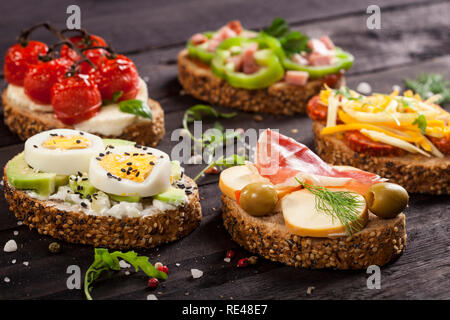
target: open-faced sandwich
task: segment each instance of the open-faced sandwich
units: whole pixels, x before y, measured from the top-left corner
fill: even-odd
[[[34,135],[26,141],[24,151],[17,155],[5,165],[3,179],[5,196],[13,213],[29,227],[37,229],[39,233],[72,242],[113,248],[150,247],[178,239],[188,234],[198,226],[202,217],[197,187],[194,181],[185,175],[178,161],[170,161],[169,156],[164,152],[128,141],[117,139],[104,139],[86,132],[67,129],[55,129]]]
[[[450,194],[450,114],[435,103],[437,95],[424,100],[419,95],[407,90],[402,97],[397,91],[390,94],[375,94],[367,97],[345,87],[338,90],[326,88],[308,102],[308,114],[314,122],[313,126],[318,155],[327,162],[336,165],[350,165],[375,173],[403,186],[410,192],[437,194]]]
[[[222,192],[222,211],[225,228],[229,231],[233,239],[248,250],[271,260],[298,267],[349,269],[361,269],[373,265],[384,265],[402,253],[406,245],[405,215],[401,212],[407,205],[409,197],[405,189],[396,184],[386,183],[384,179],[374,174],[347,166],[331,166],[326,163],[305,146],[288,137],[268,129],[261,134],[257,145],[254,163],[249,162],[245,165],[232,167],[223,171],[220,176],[219,186]]]
[[[125,56],[114,52],[102,38],[90,34],[83,30],[75,30],[78,34],[69,38],[65,37],[66,32],[58,30],[45,23],[24,31],[19,38],[18,43],[9,48],[6,54],[4,64],[4,75],[8,85],[4,91],[2,97],[4,120],[7,126],[24,140],[42,131],[58,128],[69,128],[88,132],[109,138],[118,138],[136,141],[141,144],[153,146],[157,144],[164,134],[164,113],[159,103],[149,98],[146,84],[139,75],[133,62]],[[31,32],[41,26],[50,29],[60,41],[50,46],[42,42],[29,39]]]
[[[188,41],[187,48],[178,54],[178,78],[186,92],[199,99],[214,104],[236,108],[246,111],[289,115],[305,112],[308,99],[319,92],[324,83],[331,87],[337,87],[342,83],[344,71],[352,66],[353,56],[334,45],[328,36],[324,36],[319,39],[310,39],[300,32],[290,31],[286,23],[282,19],[277,18],[270,27],[258,33],[243,29],[239,21],[232,21],[216,31],[195,34]]]

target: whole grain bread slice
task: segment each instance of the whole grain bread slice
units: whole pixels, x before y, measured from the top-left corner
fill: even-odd
[[[376,157],[355,152],[351,149],[336,135],[321,135],[320,133],[324,126],[321,122],[313,121],[313,128],[317,154],[325,161],[334,165],[347,165],[356,167],[366,171],[372,172],[404,187],[407,191],[412,193],[441,194],[450,194],[450,156],[442,158],[424,156],[410,153],[404,156],[390,156]]]
[[[43,131],[60,128],[68,128],[73,129],[73,127],[63,123],[55,117],[53,113],[37,111],[33,111],[29,109],[18,106],[8,99],[5,88],[2,95],[2,100],[4,119],[6,125],[23,140],[25,140],[34,135]],[[152,111],[152,120],[142,119],[125,128],[120,136],[107,136],[91,132],[104,138],[116,138],[134,141],[140,144],[150,146],[156,146],[165,134],[164,121],[164,113],[159,103],[155,100],[149,99],[148,104]]]
[[[81,211],[68,211],[57,208],[53,200],[40,200],[31,196],[27,192],[16,189],[9,184],[5,171],[3,179],[5,197],[9,205],[9,209],[14,213],[16,217],[31,229],[35,229],[41,234],[46,235],[72,243],[91,245],[95,247],[104,247],[120,249],[135,248],[149,248],[177,240],[191,233],[200,223],[202,216],[197,186],[193,180],[185,176],[187,186],[192,186],[192,192],[188,197],[188,201],[185,205],[174,210],[162,211],[149,216],[141,217],[126,217],[120,218],[104,216],[89,215]]]
[[[365,269],[371,265],[383,266],[401,255],[405,249],[407,238],[405,226],[405,217],[403,213],[392,219],[382,219],[369,212],[369,222],[363,230],[350,236],[342,236],[331,238],[304,237],[290,233],[284,223],[282,212],[276,212],[270,216],[260,217],[251,216],[238,205],[236,201],[223,194],[221,198],[223,204],[222,209],[223,222],[225,227],[231,235],[232,239],[249,251],[258,254],[267,259],[283,263],[290,266],[319,269],[323,268],[346,269]]]
[[[185,91],[196,98],[207,102],[211,104],[218,104],[227,107],[236,108],[245,111],[252,112],[291,115],[297,113],[305,113],[308,100],[313,96],[318,94],[323,85],[324,80],[323,78],[311,80],[303,87],[292,85],[282,81],[274,84],[265,89],[251,90],[233,87],[223,80],[213,74],[209,66],[196,59],[190,58],[187,50],[182,50],[178,56],[178,78]],[[341,77],[337,87],[345,81]]]

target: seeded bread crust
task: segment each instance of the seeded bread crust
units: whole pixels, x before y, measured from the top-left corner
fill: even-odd
[[[408,154],[404,156],[388,156],[378,157],[357,153],[352,150],[340,139],[335,135],[321,135],[320,133],[324,125],[314,120],[313,127],[317,154],[325,161],[334,165],[347,165],[356,167],[366,171],[372,172],[386,178],[391,182],[401,185],[410,193],[441,194],[450,194],[450,156],[442,158],[432,157],[429,158],[421,155],[412,154]]]
[[[25,192],[17,189],[10,185],[7,178],[5,165],[3,181],[5,197],[9,204],[10,209],[16,217],[31,229],[36,229],[39,233],[72,243],[91,245],[95,247],[105,247],[117,249],[138,248],[149,248],[177,240],[191,233],[200,223],[202,216],[197,186],[194,181],[185,176],[187,183],[195,188],[188,197],[188,201],[184,207],[180,207],[175,210],[165,211],[141,218],[131,217],[117,218],[113,217],[88,215],[82,212],[70,212],[53,207],[54,202],[50,200],[40,200],[32,197]]]
[[[186,49],[179,53],[178,58],[178,78],[185,91],[196,98],[210,103],[238,109],[249,112],[256,112],[276,114],[291,115],[297,113],[305,113],[308,100],[313,96],[319,93],[323,83],[323,79],[319,79],[311,80],[303,87],[292,85],[285,82],[279,82],[272,85],[265,89],[249,90],[233,87],[224,80],[214,75],[211,71],[210,67],[198,60],[190,58]],[[340,82],[343,83],[343,77]]]
[[[369,222],[363,230],[351,236],[343,236],[332,238],[303,237],[290,233],[286,227],[281,212],[277,212],[270,216],[264,217],[254,217],[245,212],[234,200],[222,194],[222,214],[225,227],[231,235],[232,239],[249,251],[258,254],[267,259],[283,263],[290,266],[317,269],[325,268],[342,269],[365,269],[371,265],[382,266],[395,259],[405,251],[407,237],[405,227],[405,215],[402,213],[395,218],[386,220],[379,218],[369,212]]]
[[[59,128],[66,128],[73,129],[72,126],[64,124],[55,117],[53,113],[34,111],[16,106],[7,98],[6,89],[2,93],[2,101],[4,117],[4,121],[7,126],[23,140],[25,140],[34,135],[43,131]],[[127,127],[120,136],[106,136],[92,132],[104,138],[117,138],[134,141],[140,144],[150,146],[156,146],[165,134],[164,123],[164,113],[159,103],[155,100],[149,99],[148,104],[152,111],[153,120],[141,120]]]

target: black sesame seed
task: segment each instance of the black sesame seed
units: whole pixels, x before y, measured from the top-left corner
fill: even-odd
[[[112,174],[109,172],[107,172],[107,176],[110,177],[112,177]]]
[[[156,164],[152,161],[151,160],[149,164],[153,166]]]
[[[192,194],[192,191],[191,191],[187,189],[186,188],[185,193],[188,195]]]
[[[34,148],[38,148],[38,146],[37,145],[33,145]]]
[[[101,161],[102,159],[100,157],[96,157],[96,160]]]
[[[79,134],[81,135],[85,135],[83,134],[85,133],[80,131]]]
[[[121,168],[122,173],[123,172],[125,172],[127,171],[123,168]]]
[[[133,156],[138,156],[140,154],[138,153],[133,153]]]
[[[101,157],[104,157],[106,155],[103,153],[99,153],[100,158]]]
[[[138,177],[140,173],[139,171],[138,171],[135,176]]]
[[[81,140],[76,140],[76,143],[79,144],[81,143]]]
[[[81,202],[81,206],[85,208],[87,208],[87,204],[85,202]]]
[[[129,156],[131,155],[127,152],[123,153],[128,156]]]
[[[119,177],[116,179],[119,181],[123,180]]]
[[[129,166],[132,165],[132,162],[128,162],[128,163],[125,164]]]

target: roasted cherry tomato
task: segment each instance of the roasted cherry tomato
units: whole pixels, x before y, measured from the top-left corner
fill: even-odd
[[[314,121],[318,121],[325,122],[327,118],[327,115],[328,107],[323,105],[319,103],[320,99],[319,95],[316,95],[309,100],[307,106],[307,113],[310,118]]]
[[[24,88],[25,92],[34,102],[42,104],[50,104],[50,92],[53,85],[64,78],[65,74],[73,63],[72,61],[65,58],[60,58],[36,65],[30,65],[24,79]]]
[[[68,39],[79,48],[83,49],[91,47],[103,46],[107,46],[107,43],[100,36],[90,35],[90,40],[87,42],[83,36],[75,36]],[[106,50],[102,49],[90,49],[83,51],[84,55],[92,61],[95,66],[99,66],[103,57],[107,52]],[[73,61],[77,61],[81,59],[77,52],[72,49],[66,45],[63,45],[60,53],[61,57],[65,57]],[[89,63],[85,62],[80,64],[80,73],[88,74],[92,67]]]
[[[428,137],[430,140],[436,147],[441,152],[446,155],[450,155],[450,136],[448,135],[447,135],[440,138],[437,138],[429,136]]]
[[[122,91],[122,94],[118,101],[133,99],[135,98],[139,90],[139,76],[136,68],[133,62],[124,55],[117,55],[117,57],[113,59],[108,58],[104,58],[102,63],[99,67],[97,72],[98,76],[98,86],[104,100],[112,100],[115,93]]]
[[[46,44],[38,41],[29,41],[27,45],[23,46],[19,44],[15,44],[9,48],[6,54],[4,64],[4,75],[6,80],[11,84],[19,86],[23,86],[24,82],[25,75],[27,71],[29,65],[34,65],[42,63],[37,57],[41,54],[43,55],[47,52],[48,48]]]
[[[89,119],[98,112],[102,104],[102,100],[100,92],[95,82],[91,79],[89,75],[81,74],[77,74],[73,76],[66,78],[59,82],[54,84],[51,90],[51,103],[54,109],[55,116],[64,123],[70,125]]]

